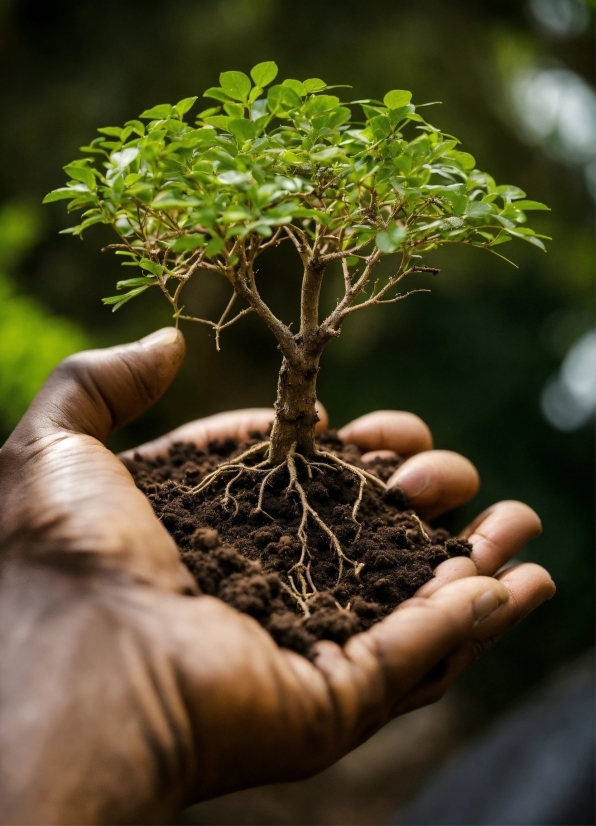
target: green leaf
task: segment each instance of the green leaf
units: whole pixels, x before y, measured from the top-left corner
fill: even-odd
[[[235,100],[246,101],[250,93],[251,87],[251,82],[249,77],[245,73],[234,71],[220,73],[220,83],[225,93]]]
[[[183,99],[176,104],[175,109],[179,116],[181,117],[191,109],[198,98],[198,96],[194,96]]]
[[[115,296],[102,299],[102,302],[106,305],[114,305],[112,311],[114,312],[117,310],[131,299],[148,289],[149,285],[144,286],[131,290],[128,294]]]
[[[204,92],[203,93],[203,97],[215,99],[224,102],[231,102],[231,97],[226,94],[222,88],[218,87],[211,87]]]
[[[502,185],[497,187],[496,188],[496,192],[502,196],[505,201],[508,201],[525,198],[526,194],[523,190],[515,186],[509,185]]]
[[[218,177],[219,181],[227,185],[236,186],[250,183],[251,178],[249,174],[240,172],[236,170],[228,170],[221,173]]]
[[[294,91],[301,97],[302,97],[308,93],[303,83],[297,80],[291,79],[287,79],[283,81],[282,85],[292,89]]]
[[[203,118],[205,122],[215,127],[222,129],[227,129],[230,118],[226,116],[220,115],[208,117]]]
[[[228,116],[240,119],[244,118],[244,114],[245,108],[243,104],[231,102],[224,104],[223,108]]]
[[[300,96],[294,90],[289,87],[281,85],[277,85],[269,88],[267,100],[270,111],[274,114],[284,114],[288,111],[300,107],[302,103]]]
[[[193,233],[191,234],[178,237],[174,242],[168,242],[168,246],[172,249],[173,252],[184,252],[194,250],[204,245],[205,241],[205,235],[203,234]]]
[[[318,78],[311,78],[304,81],[303,85],[307,93],[311,93],[323,90],[327,85],[322,79]]]
[[[157,283],[156,279],[152,276],[142,276],[140,277],[122,280],[117,282],[117,289],[125,289],[128,287],[149,286],[151,284]]]
[[[224,243],[223,239],[218,236],[214,236],[209,242],[206,248],[206,253],[205,253],[207,257],[212,257],[218,254],[222,251],[224,247]]]
[[[111,159],[116,166],[120,169],[125,169],[136,159],[139,154],[139,149],[136,147],[128,147],[119,152],[112,152]]]
[[[232,118],[228,122],[227,129],[242,143],[248,140],[253,140],[256,136],[256,128],[254,123],[246,119]]]
[[[536,201],[528,200],[516,200],[514,206],[518,209],[524,211],[533,211],[543,210],[550,211],[550,208],[544,204]]]
[[[386,231],[379,232],[376,237],[376,246],[384,253],[392,253],[396,251],[406,236],[406,231],[404,227],[396,223],[389,225]]]
[[[340,102],[338,97],[333,95],[317,95],[309,98],[304,107],[304,113],[309,117],[313,117],[324,112],[334,109]],[[298,99],[300,102],[300,98],[296,96]]]
[[[101,128],[98,128],[97,131],[103,134],[119,138],[122,134],[123,130],[122,127],[105,127]]]
[[[152,201],[151,206],[156,209],[166,210],[171,209],[186,209],[202,205],[202,201],[195,198],[184,198],[177,194],[166,190],[166,191],[158,194]]]
[[[152,120],[162,120],[170,117],[172,110],[172,106],[169,104],[160,104],[149,109],[140,114],[140,118]]]
[[[80,166],[76,164],[70,164],[64,167],[63,166],[65,172],[72,178],[85,184],[91,190],[96,188],[96,180],[92,170],[85,166]]]
[[[493,211],[490,204],[482,202],[470,201],[467,205],[464,212],[464,217],[474,219],[483,217],[492,213]]]
[[[466,171],[474,169],[476,162],[474,156],[469,153],[455,150],[452,150],[446,154],[448,158],[453,160],[460,168]]]
[[[49,203],[61,200],[76,198],[80,193],[77,192],[74,187],[64,187],[52,191],[45,196],[42,203]]]
[[[278,68],[276,63],[272,61],[266,61],[260,63],[253,67],[250,73],[253,80],[256,85],[262,88],[268,85],[274,80],[278,73]]]
[[[412,95],[411,92],[404,90],[392,90],[385,95],[383,99],[385,106],[389,109],[397,109],[410,103]]]
[[[161,265],[146,258],[141,258],[139,262],[138,261],[140,267],[150,272],[155,276],[160,276],[165,272],[165,268]]]

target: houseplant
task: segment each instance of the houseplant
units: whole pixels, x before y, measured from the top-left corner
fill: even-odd
[[[319,78],[275,84],[277,65],[264,61],[253,68],[249,77],[241,72],[222,72],[219,85],[203,93],[218,104],[199,113],[193,127],[184,120],[198,98],[155,106],[121,127],[105,127],[84,151],[87,156],[64,167],[71,180],[44,200],[69,199],[69,210],[83,210],[82,222],[66,231],[79,236],[94,223],[110,224],[118,236],[111,248],[142,274],[118,282],[118,295],[103,300],[115,310],[153,287],[164,293],[176,321],[191,321],[211,328],[218,349],[222,331],[254,312],[267,324],[282,354],[273,428],[269,436],[256,435],[245,445],[214,445],[209,457],[186,445],[172,452],[169,466],[139,462],[132,470],[179,543],[184,558],[204,589],[255,615],[280,642],[306,651],[314,639],[327,636],[340,641],[380,618],[431,576],[433,567],[449,555],[470,552],[466,544],[425,526],[403,498],[385,491],[385,481],[399,460],[382,459],[367,467],[355,452],[332,437],[316,443],[316,382],[322,352],[350,315],[427,290],[416,288],[400,293],[401,282],[417,273],[438,274],[423,258],[446,243],[480,247],[502,257],[501,245],[515,237],[544,249],[542,237],[526,226],[526,211],[546,208],[512,185],[498,186],[491,176],[476,169],[475,159],[423,118],[406,90],[391,90],[380,100],[343,101]],[[258,291],[258,257],[283,243],[293,245],[302,265],[300,325],[296,331],[277,317]],[[191,316],[182,302],[185,285],[209,272],[228,281],[231,295],[218,320]],[[342,289],[335,305],[323,320],[320,315],[321,288],[325,277],[337,277]]]

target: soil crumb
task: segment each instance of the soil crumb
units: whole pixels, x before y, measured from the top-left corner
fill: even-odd
[[[434,568],[449,557],[470,555],[471,545],[465,540],[451,538],[445,529],[434,530],[420,521],[400,489],[385,490],[367,483],[355,523],[351,513],[359,491],[359,481],[349,470],[312,467],[310,477],[302,463],[297,463],[300,482],[311,505],[339,539],[344,554],[353,564],[344,561],[341,577],[337,554],[326,533],[309,518],[307,528],[310,559],[310,582],[292,570],[301,556],[301,544],[297,536],[302,513],[297,492],[288,490],[289,472],[283,467],[269,478],[262,500],[262,512],[255,513],[263,476],[256,471],[244,473],[230,485],[236,473],[229,471],[203,492],[193,493],[192,489],[222,462],[229,461],[267,437],[255,432],[244,444],[232,439],[212,441],[204,451],[189,443],[175,443],[167,456],[149,460],[137,455],[125,462],[139,488],[147,495],[157,515],[177,543],[182,558],[203,592],[217,597],[255,618],[280,645],[311,657],[314,643],[324,638],[343,644],[348,638],[378,622],[432,577]],[[387,481],[402,461],[399,457],[380,458],[364,465],[360,459],[362,453],[355,445],[345,444],[330,430],[318,438],[319,447]],[[301,594],[319,593],[304,600],[307,613],[290,584]],[[248,460],[254,467],[263,457]]]

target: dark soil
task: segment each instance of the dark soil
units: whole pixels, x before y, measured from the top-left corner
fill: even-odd
[[[312,506],[340,540],[344,552],[354,563],[364,563],[356,576],[353,565],[346,563],[340,581],[337,555],[325,533],[309,519],[308,532],[312,579],[319,593],[307,601],[310,614],[307,618],[297,601],[286,588],[292,566],[299,560],[301,547],[296,535],[302,512],[296,492],[288,493],[289,473],[284,467],[269,480],[262,503],[265,514],[254,514],[262,475],[245,473],[231,489],[234,499],[226,508],[222,504],[225,486],[235,474],[229,472],[205,491],[195,494],[190,490],[223,461],[229,460],[263,439],[262,434],[251,434],[255,438],[239,445],[235,440],[213,441],[205,452],[192,444],[174,443],[167,459],[146,460],[137,454],[127,465],[140,489],[147,495],[158,517],[177,542],[182,558],[204,593],[216,596],[259,621],[279,644],[309,656],[316,640],[328,639],[341,643],[383,618],[433,576],[434,567],[450,557],[470,554],[469,542],[449,537],[448,531],[423,525],[427,537],[400,489],[384,490],[368,483],[355,524],[351,511],[359,489],[359,482],[348,470],[315,469],[310,480],[302,463],[298,463],[299,479]],[[378,459],[363,465],[359,448],[342,442],[330,431],[319,438],[321,447],[350,463],[368,470],[386,481],[401,463],[400,459]],[[261,457],[247,462],[257,464]]]

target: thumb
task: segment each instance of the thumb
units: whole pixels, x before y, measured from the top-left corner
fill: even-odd
[[[63,361],[52,373],[32,403],[17,430],[23,428],[36,436],[47,435],[48,431],[65,430],[86,434],[105,442],[113,430],[129,422],[154,404],[168,388],[178,371],[184,357],[185,345],[183,335],[176,328],[167,327],[159,330],[136,342],[100,350],[92,350],[76,354]]]

